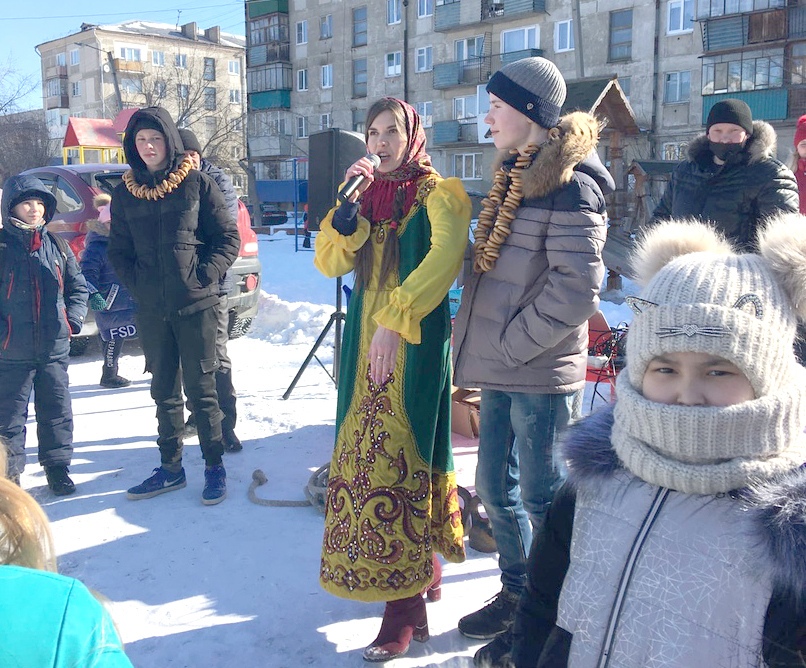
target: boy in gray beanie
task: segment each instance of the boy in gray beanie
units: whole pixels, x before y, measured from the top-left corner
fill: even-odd
[[[477,666],[597,666],[605,656],[617,666],[800,666],[806,647],[806,375],[793,353],[797,319],[806,315],[806,218],[791,214],[774,221],[757,238],[759,254],[737,255],[725,239],[701,223],[669,222],[649,231],[633,262],[643,288],[640,297],[627,299],[636,313],[627,338],[627,366],[618,378],[616,407],[592,415],[570,431],[564,450],[569,470],[568,482],[556,494],[544,530],[536,537],[529,558],[529,579],[510,638],[498,640],[477,652]]]
[[[476,490],[489,517],[499,553],[502,589],[490,604],[461,618],[457,627],[466,637],[488,639],[503,633],[512,622],[516,603],[526,582],[526,555],[534,528],[540,526],[560,477],[553,453],[556,437],[570,420],[576,394],[584,388],[587,353],[587,321],[598,309],[598,293],[604,274],[601,252],[605,237],[605,194],[613,189],[613,180],[596,155],[600,123],[588,113],[576,112],[560,118],[567,88],[557,67],[545,58],[528,58],[508,64],[492,76],[487,87],[491,107],[485,119],[498,151],[492,189],[485,200],[474,235],[474,272],[466,282],[454,329],[454,380],[459,387],[481,387],[481,411]]]

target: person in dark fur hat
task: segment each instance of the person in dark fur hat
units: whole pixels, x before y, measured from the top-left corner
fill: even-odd
[[[778,213],[797,212],[799,208],[798,188],[792,171],[776,158],[776,132],[767,122],[752,119],[751,109],[742,100],[727,99],[716,103],[709,112],[705,134],[692,141],[688,149],[688,157],[676,167],[665,192],[649,223],[649,227],[664,219],[692,217],[714,224],[738,249],[752,251],[758,229],[762,221]]]
[[[798,318],[806,317],[806,217],[789,213],[772,220],[754,241],[758,254],[737,254],[725,238],[698,221],[664,222],[643,237],[633,262],[642,289],[639,297],[627,298],[635,313],[627,340],[627,365],[617,378],[617,402],[570,428],[562,450],[570,475],[550,506],[546,523],[533,542],[528,561],[528,579],[511,632],[478,651],[475,665],[487,668],[588,668],[606,664],[628,668],[652,666],[802,666],[806,650],[806,374],[792,351]]]

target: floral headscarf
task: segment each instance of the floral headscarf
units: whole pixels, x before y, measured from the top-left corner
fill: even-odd
[[[409,211],[414,203],[417,192],[417,181],[425,174],[436,173],[431,164],[431,158],[425,150],[426,138],[419,115],[411,105],[396,98],[383,98],[387,100],[392,100],[401,106],[404,114],[407,144],[403,162],[393,171],[388,173],[374,172],[375,180],[362,196],[361,215],[374,222],[391,219],[395,214],[394,207],[395,195],[400,189],[403,193],[403,210],[397,213],[402,217]]]

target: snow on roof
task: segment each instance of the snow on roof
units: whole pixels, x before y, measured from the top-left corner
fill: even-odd
[[[120,23],[91,26],[101,30],[111,32],[117,32],[134,35],[143,35],[156,36],[174,39],[185,39],[192,41],[182,33],[181,28],[174,25],[140,20],[131,20]],[[229,33],[221,32],[219,45],[240,48],[244,48],[246,43],[245,37]],[[205,36],[203,29],[197,29],[197,42],[212,44],[216,43]]]

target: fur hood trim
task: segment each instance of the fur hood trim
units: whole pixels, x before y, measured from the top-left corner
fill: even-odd
[[[93,218],[87,220],[85,224],[89,232],[97,234],[100,236],[107,237],[109,236],[109,225],[102,224],[97,218]]]
[[[738,493],[738,499],[753,516],[754,538],[762,560],[771,569],[774,584],[792,596],[793,602],[800,606],[806,606],[806,465],[770,479],[761,480]],[[613,407],[609,406],[594,413],[567,430],[562,446],[569,470],[569,482],[574,488],[582,484],[593,489],[624,467],[618,459],[610,442],[610,436],[613,423]]]
[[[751,164],[775,157],[776,153],[777,137],[775,132],[771,125],[764,121],[755,120],[753,124],[753,135],[748,138],[744,150],[748,157],[747,163]],[[688,161],[699,163],[710,163],[713,159],[713,155],[710,150],[707,134],[703,134],[694,139],[689,146],[688,153]]]
[[[573,112],[560,119],[555,137],[551,137],[540,149],[533,163],[523,172],[524,192],[524,200],[541,198],[572,181],[575,167],[585,160],[596,148],[601,124],[595,117],[586,112]],[[495,173],[511,155],[510,151],[498,151],[493,167]]]

